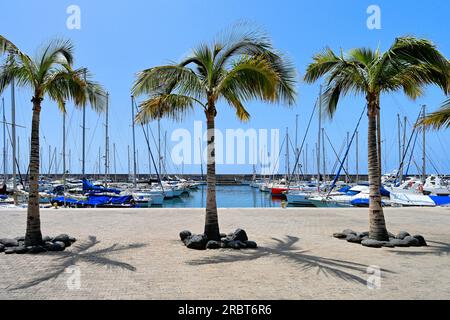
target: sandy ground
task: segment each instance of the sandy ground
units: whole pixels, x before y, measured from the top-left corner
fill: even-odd
[[[41,210],[43,235],[69,234],[79,239],[76,244],[62,253],[49,253],[37,255],[0,255],[0,299],[450,299],[450,208],[392,208],[385,211],[389,230],[394,233],[404,230],[425,236],[431,246],[424,248],[371,249],[332,238],[332,233],[348,228],[358,231],[367,231],[368,217],[367,209],[220,209],[219,214],[222,232],[229,232],[239,227],[244,228],[251,239],[259,242],[259,250],[244,251],[194,251],[186,249],[178,239],[179,231],[186,229],[201,233],[204,220],[204,211],[195,209],[99,209],[95,210],[51,209]],[[5,209],[0,211],[0,238],[13,237],[24,234],[26,213],[23,209]],[[377,286],[374,290],[367,286],[367,280]],[[379,268],[381,278],[375,277]]]

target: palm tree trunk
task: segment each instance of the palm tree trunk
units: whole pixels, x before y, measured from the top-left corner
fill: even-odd
[[[381,135],[381,116],[380,109],[377,109],[377,124],[376,122],[377,128],[377,140],[378,160],[378,165],[379,183],[381,187],[382,167],[382,154]],[[377,104],[379,107],[379,100],[378,98]]]
[[[207,150],[208,154],[207,169],[207,194],[206,209],[205,234],[209,240],[219,241],[220,239],[216,198],[216,190],[215,145],[215,118],[216,114],[215,107],[210,103],[207,112],[206,110],[207,122]]]
[[[42,98],[33,98],[33,112],[32,123],[30,157],[30,168],[29,195],[27,217],[27,226],[25,238],[25,242],[26,246],[38,245],[42,243],[42,237],[40,223],[39,200],[38,182],[39,178],[39,167],[40,163],[39,156],[39,129],[41,105]]]
[[[369,235],[370,239],[385,241],[389,240],[389,238],[385,223],[382,205],[381,205],[380,182],[379,163],[378,159],[377,136],[377,115],[379,110],[376,96],[370,95],[368,97],[368,168],[370,191],[369,219],[370,223]]]

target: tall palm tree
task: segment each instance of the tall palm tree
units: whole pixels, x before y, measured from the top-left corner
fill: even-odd
[[[296,78],[295,69],[290,62],[274,49],[269,38],[256,32],[238,33],[234,32],[231,36],[222,41],[218,40],[211,44],[203,44],[194,49],[191,55],[180,63],[154,67],[143,71],[139,73],[132,89],[134,95],[146,94],[149,98],[141,103],[136,120],[142,123],[161,117],[166,117],[176,120],[180,120],[197,106],[201,108],[205,114],[207,125],[207,192],[205,234],[209,240],[220,240],[220,236],[216,202],[215,133],[215,120],[218,113],[217,107],[219,102],[223,101],[234,109],[239,120],[246,121],[250,120],[250,115],[243,105],[251,100],[259,100],[272,103],[282,102],[290,105],[294,104],[296,96],[295,90]]]
[[[390,48],[384,53],[366,48],[359,48],[351,50],[346,54],[336,54],[329,48],[313,57],[313,61],[308,67],[305,80],[311,84],[326,75],[326,89],[323,94],[327,110],[330,116],[334,114],[340,98],[351,92],[365,96],[368,110],[368,165],[370,188],[370,205],[369,209],[370,231],[370,238],[378,240],[388,240],[388,235],[381,203],[380,186],[380,177],[377,144],[377,118],[380,111],[380,94],[385,93],[391,93],[401,90],[413,100],[422,95],[425,85],[436,84],[447,94],[449,79],[449,63],[445,58],[430,41],[411,37],[402,37],[396,39]]]
[[[437,129],[450,128],[450,100],[447,100],[445,104],[438,110],[428,115],[424,118],[418,123],[419,126],[430,127]]]
[[[32,104],[33,116],[32,116],[30,162],[29,166],[30,174],[29,194],[25,243],[28,246],[42,244],[42,238],[40,221],[38,185],[40,164],[39,145],[39,126],[42,101],[47,97],[58,104],[61,111],[65,113],[65,101],[72,101],[76,107],[85,107],[88,103],[98,111],[102,110],[105,103],[104,91],[98,83],[91,80],[86,68],[73,69],[73,46],[69,40],[51,40],[34,59],[21,51],[13,43],[0,35],[0,54],[7,54],[5,61],[0,67],[0,94],[13,81],[20,86],[29,88],[33,91]]]

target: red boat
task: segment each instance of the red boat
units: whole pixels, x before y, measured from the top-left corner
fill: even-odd
[[[284,192],[288,191],[288,188],[286,187],[273,187],[271,190],[271,194],[274,195],[283,195],[284,193]]]

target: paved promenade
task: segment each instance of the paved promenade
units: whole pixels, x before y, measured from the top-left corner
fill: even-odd
[[[62,253],[48,253],[37,255],[0,255],[0,299],[450,299],[450,208],[394,208],[385,210],[388,228],[393,233],[405,230],[412,234],[423,234],[430,245],[425,248],[392,248],[372,249],[331,238],[332,233],[348,228],[358,231],[368,231],[368,209],[324,209],[300,208],[294,209],[221,209],[219,215],[222,231],[227,233],[239,227],[246,229],[251,240],[256,240],[260,247],[256,250],[240,251],[221,250],[215,251],[194,251],[186,249],[178,239],[179,231],[186,229],[199,233],[203,230],[204,211],[195,209],[99,209],[95,210],[53,209],[41,210],[43,235],[55,235],[66,233],[77,238],[77,243]],[[0,213],[0,238],[24,235],[26,216],[25,210],[2,209]],[[373,282],[379,287],[372,290],[367,287],[367,279],[374,279],[368,266],[381,269],[381,280]]]

